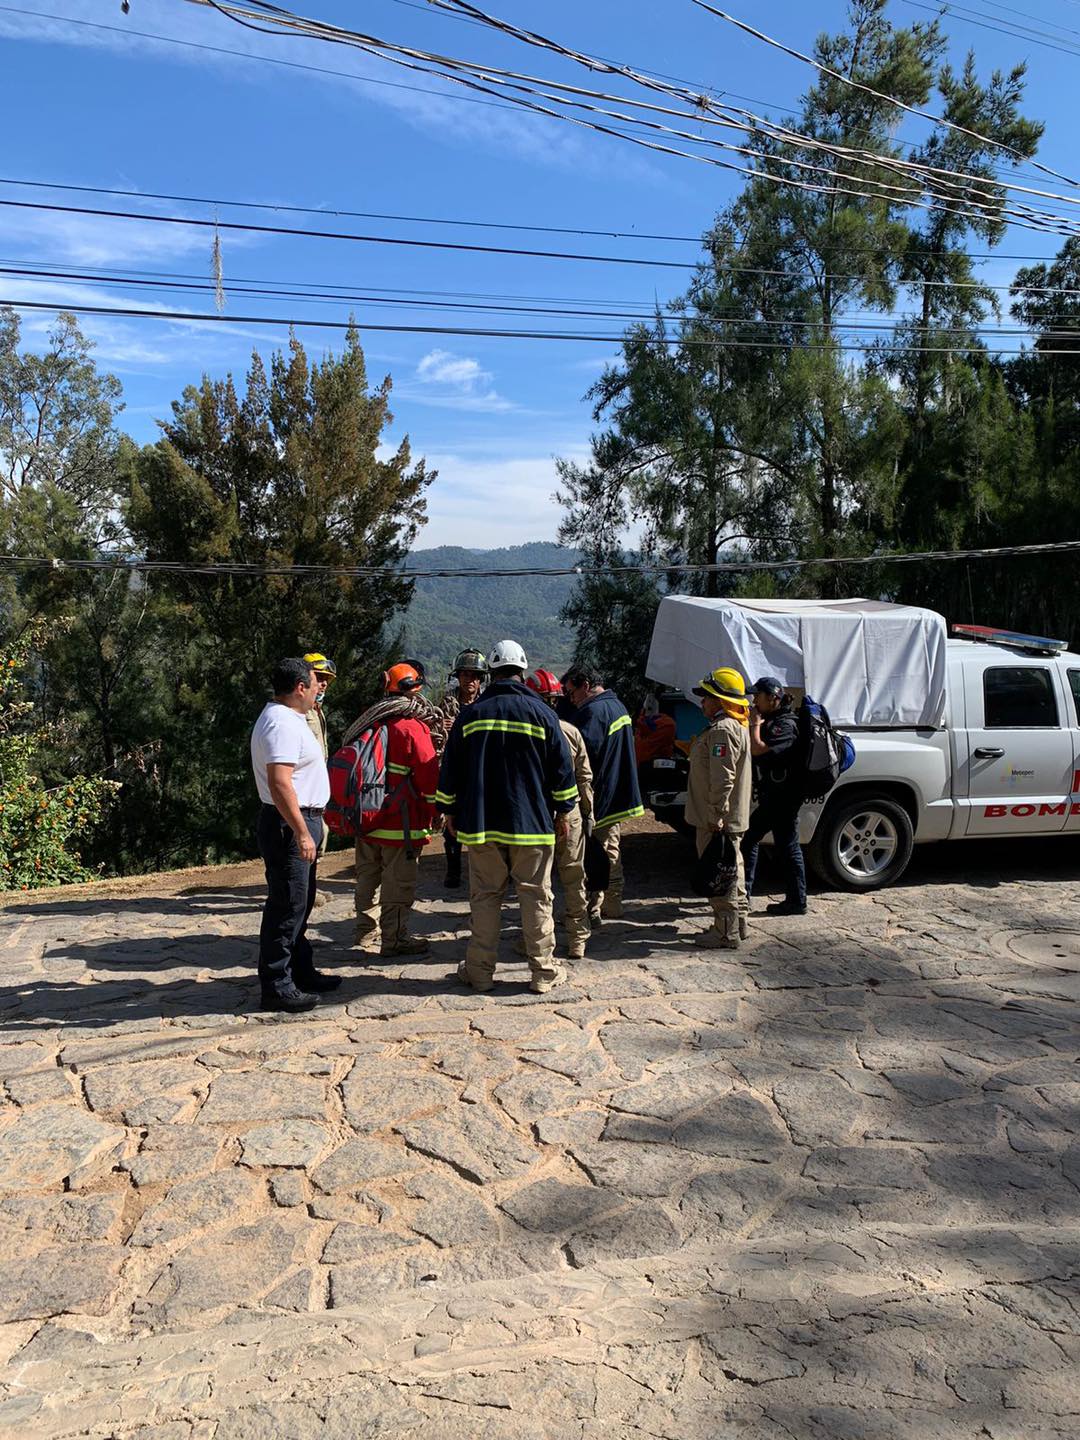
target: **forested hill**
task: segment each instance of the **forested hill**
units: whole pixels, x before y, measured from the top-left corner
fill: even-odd
[[[574,587],[574,577],[479,577],[475,578],[435,578],[418,581],[406,618],[406,652],[423,660],[434,680],[441,677],[457,651],[470,644],[487,649],[499,638],[514,638],[524,646],[531,665],[560,666],[572,659],[573,633],[559,621],[559,613]],[[580,562],[579,553],[548,542],[535,543],[493,550],[474,550],[448,546],[414,551],[408,557],[407,568],[421,572],[445,569],[522,569],[530,567],[567,568]]]

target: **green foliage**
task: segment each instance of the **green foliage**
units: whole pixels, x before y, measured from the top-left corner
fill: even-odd
[[[404,442],[386,457],[380,440],[390,421],[390,379],[370,388],[357,332],[349,331],[343,352],[311,364],[297,340],[266,369],[256,355],[240,394],[231,377],[186,389],[157,443],[139,450],[115,431],[117,382],[97,372],[73,319],[62,319],[44,356],[23,355],[14,315],[0,311],[0,533],[13,551],[67,559],[119,548],[176,564],[177,575],[91,574],[61,569],[27,573],[0,593],[0,634],[16,635],[29,618],[71,617],[40,658],[34,686],[45,728],[41,742],[42,773],[63,775],[70,766],[121,786],[117,802],[85,843],[87,862],[123,872],[213,861],[251,853],[255,804],[247,736],[264,701],[273,660],[317,648],[335,657],[341,677],[331,696],[331,719],[343,729],[375,692],[413,588],[411,580],[327,580],[296,575],[294,565],[399,566],[423,523],[429,474]],[[215,560],[276,567],[284,573],[267,577],[197,577],[193,570]]]
[[[94,872],[83,863],[79,847],[100,822],[118,787],[104,779],[75,775],[48,785],[41,777],[43,753],[60,737],[35,719],[36,707],[24,676],[34,649],[46,640],[43,626],[27,632],[18,642],[0,648],[0,890],[30,889],[91,879]]]

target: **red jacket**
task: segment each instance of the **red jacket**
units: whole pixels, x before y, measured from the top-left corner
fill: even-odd
[[[406,837],[401,803],[407,806],[409,827],[413,845],[418,848],[427,843],[435,815],[434,800],[439,774],[439,764],[428,727],[417,719],[393,719],[388,722],[387,789],[388,801],[380,812],[374,827],[362,834],[362,839],[392,846],[404,846]],[[411,776],[412,790],[406,785],[396,801],[391,798],[405,776]]]

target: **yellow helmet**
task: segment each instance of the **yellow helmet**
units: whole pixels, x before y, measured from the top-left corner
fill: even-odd
[[[699,687],[694,687],[693,693],[698,696],[707,695],[749,708],[744,677],[736,670],[729,667],[719,667],[703,678]]]
[[[337,673],[335,663],[320,652],[312,652],[304,655],[303,660],[319,675],[326,678],[328,683],[336,678]]]

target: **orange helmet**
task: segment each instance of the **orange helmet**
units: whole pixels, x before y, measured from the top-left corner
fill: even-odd
[[[542,696],[562,696],[562,686],[557,676],[551,671],[544,669],[538,669],[535,674],[527,677],[526,682],[527,686]]]
[[[402,694],[407,695],[421,688],[424,682],[416,667],[411,664],[403,662],[393,665],[384,675],[384,690],[386,694]]]

